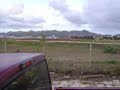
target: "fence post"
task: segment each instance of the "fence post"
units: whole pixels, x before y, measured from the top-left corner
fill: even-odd
[[[91,67],[91,57],[92,47],[92,43],[90,41],[90,45],[89,54],[89,67]]]
[[[7,42],[7,38],[5,36],[4,38],[4,53],[6,53]]]

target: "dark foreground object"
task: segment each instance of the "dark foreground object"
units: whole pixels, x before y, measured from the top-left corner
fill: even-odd
[[[51,90],[51,83],[48,69],[46,61],[44,54],[36,53],[15,53],[11,54],[0,54],[0,90],[2,89],[9,90],[14,90],[13,87],[16,86],[17,90],[25,90],[29,89],[33,90],[37,89],[44,90]],[[12,84],[13,83],[15,84]],[[10,89],[7,89],[8,88]]]
[[[64,87],[56,87],[55,90],[120,90],[120,88],[115,87],[117,88],[111,87],[86,87],[84,88],[80,87],[82,88],[70,87],[72,88],[68,87],[70,88]]]

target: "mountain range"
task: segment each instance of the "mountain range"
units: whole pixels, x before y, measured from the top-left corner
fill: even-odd
[[[75,30],[69,31],[64,30],[64,31],[53,30],[39,31],[35,31],[32,30],[28,31],[24,32],[26,31],[15,31],[17,32],[10,31],[6,33],[0,33],[0,35],[14,36],[18,37],[22,37],[29,36],[38,37],[42,35],[46,35],[44,36],[49,37],[54,36],[60,38],[65,38],[73,36],[101,36],[101,34],[97,34],[97,33],[90,32],[86,30],[79,31]]]

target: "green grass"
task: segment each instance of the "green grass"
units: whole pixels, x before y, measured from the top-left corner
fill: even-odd
[[[40,52],[40,51],[42,48],[39,43],[40,42],[28,42],[22,41],[18,42],[20,41],[11,40],[7,40],[7,51],[8,53],[13,52],[11,53],[17,52],[15,51],[19,49],[21,53],[22,52]],[[4,51],[4,41],[1,40],[0,43],[0,45],[1,53],[5,52]]]
[[[90,63],[95,64],[107,64],[105,65],[114,64],[115,65],[120,64],[120,62],[119,61],[111,60],[106,60],[102,61],[93,61]]]

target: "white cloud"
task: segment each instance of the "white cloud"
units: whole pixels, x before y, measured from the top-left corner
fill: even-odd
[[[79,9],[79,11],[77,10],[72,9],[68,8],[70,7],[65,0],[57,0],[59,1],[54,0],[50,2],[50,6],[57,11],[61,12],[60,13],[60,16],[61,14],[64,18],[65,19],[73,24],[77,25],[78,26],[82,26],[80,25],[87,23],[82,20],[82,14]]]
[[[42,28],[42,23],[46,22],[45,21],[43,17],[39,16],[40,17],[35,16],[27,15],[29,16],[24,16],[24,11],[25,13],[24,8],[24,6],[25,4],[21,2],[18,1],[20,0],[10,0],[12,1],[8,0],[1,0],[4,2],[0,3],[0,28],[6,28],[10,29],[11,28],[15,29],[18,28],[16,29],[21,28]]]
[[[120,32],[119,27],[120,29],[120,15],[119,11],[120,7],[119,2],[120,4],[120,0],[49,0],[51,1],[45,0],[44,1],[38,0],[0,0],[0,29],[1,31],[3,27],[6,31],[7,29],[4,28],[8,28],[8,30],[11,30],[15,28],[23,30],[31,29],[35,30],[48,29],[68,30],[78,30],[85,29],[90,30],[94,32],[106,33],[110,32],[111,33],[116,33]]]
[[[0,0],[0,16],[5,16],[12,15],[21,14],[23,12],[24,8],[24,4],[20,2],[14,2],[14,0]]]
[[[119,3],[120,5],[120,0],[85,0],[87,1],[85,6],[84,8],[84,12],[85,18],[84,20],[88,22],[89,25],[92,25],[93,29],[94,32],[107,33],[113,34],[117,33],[115,32],[120,33],[120,13],[119,11],[120,7]]]

